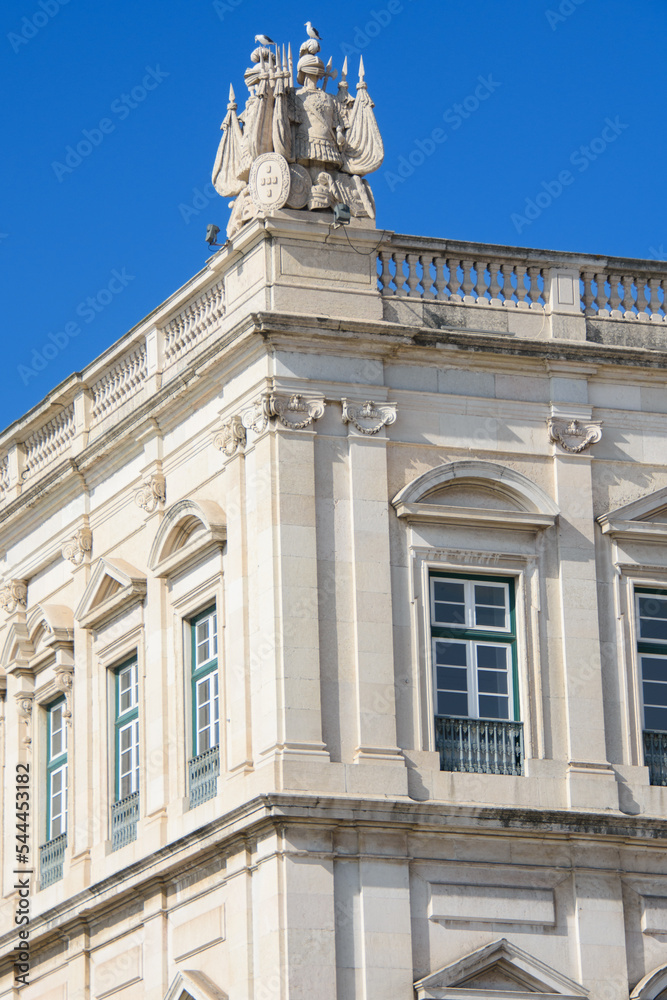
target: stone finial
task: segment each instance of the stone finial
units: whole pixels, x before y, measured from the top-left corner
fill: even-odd
[[[270,414],[278,419],[283,426],[292,429],[304,429],[323,416],[326,404],[323,399],[311,398],[306,399],[300,394],[283,395],[274,393],[270,396],[269,403]]]
[[[27,603],[27,582],[23,580],[9,580],[0,590],[0,604],[8,615],[12,614],[19,609],[25,610]]]
[[[221,430],[216,433],[214,437],[214,445],[222,452],[229,457],[233,456],[237,450],[243,448],[246,442],[246,430],[240,415],[234,415],[223,423]]]
[[[75,532],[74,536],[66,540],[62,545],[61,549],[63,558],[70,561],[75,568],[82,564],[87,554],[91,552],[92,548],[92,532],[87,528],[81,528]]]
[[[370,435],[378,433],[382,427],[387,426],[395,422],[397,415],[397,404],[392,402],[380,404],[370,400],[362,403],[354,403],[343,397],[341,401],[343,406],[342,419],[344,423],[351,423],[361,434]]]
[[[153,513],[159,505],[166,503],[166,483],[165,478],[162,474],[156,473],[151,475],[135,493],[134,499],[137,505],[148,513]]]
[[[601,422],[580,421],[576,419],[550,418],[547,422],[549,437],[550,441],[556,443],[565,451],[572,454],[579,454],[588,449],[591,445],[600,441],[602,434],[602,426]]]

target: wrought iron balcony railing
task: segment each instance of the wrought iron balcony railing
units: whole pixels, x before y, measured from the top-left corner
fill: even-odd
[[[667,786],[667,732],[644,731],[643,735],[644,749],[644,763],[649,769],[649,779],[651,785]]]
[[[111,805],[111,829],[112,851],[118,850],[137,839],[137,825],[139,817],[139,791]]]
[[[189,761],[189,800],[190,808],[194,808],[200,804],[214,797],[217,792],[217,778],[220,772],[220,763],[219,746],[215,746],[206,751]]]
[[[40,889],[44,888],[63,878],[63,866],[64,856],[67,845],[67,834],[64,833],[40,846]]]
[[[522,775],[524,754],[523,747],[523,725],[519,722],[489,721],[452,718],[439,716],[435,718],[436,728],[436,747],[440,754],[441,770],[449,771],[512,775]]]

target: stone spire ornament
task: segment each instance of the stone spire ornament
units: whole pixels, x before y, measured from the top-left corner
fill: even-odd
[[[235,198],[226,234],[231,237],[253,218],[265,216],[284,207],[306,211],[331,210],[336,203],[348,204],[352,216],[375,220],[375,203],[365,176],[381,167],[385,152],[366,83],[362,58],[355,98],[349,92],[347,58],[336,95],[326,93],[327,82],[339,76],[330,58],[325,66],[320,56],[321,38],[307,21],[308,37],[300,46],[295,85],[291,44],[286,49],[261,34],[254,37],[261,44],[250,54],[251,65],[243,74],[250,93],[243,111],[239,116],[232,87],[213,172],[213,184],[221,197]]]

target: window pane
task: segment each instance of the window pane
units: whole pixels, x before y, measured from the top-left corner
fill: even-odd
[[[648,595],[644,596],[640,596],[638,600],[640,617],[667,619],[667,598],[661,598],[656,595]]]
[[[484,693],[489,694],[508,694],[508,680],[506,672],[494,671],[478,671],[478,687],[480,694]]]
[[[436,640],[436,665],[466,666],[467,662],[466,647],[465,642],[450,642],[442,640]]]
[[[660,619],[646,619],[640,619],[640,638],[647,639],[654,639],[667,641],[667,621]]]
[[[663,706],[667,706],[667,684],[644,682],[643,687],[643,697],[645,705]]]
[[[63,706],[61,703],[50,710],[51,741],[50,752],[50,759],[54,759],[60,756],[66,750],[66,734],[63,716]]]
[[[465,610],[464,585],[448,581],[434,581],[433,588],[434,598],[433,621],[440,624],[448,624],[461,627],[466,625]]]
[[[509,719],[508,710],[508,697],[496,697],[489,695],[484,695],[480,694],[479,699],[480,718],[507,720]]]
[[[659,731],[667,731],[667,708],[645,707],[644,711],[645,729]]]
[[[478,668],[507,670],[507,657],[508,647],[504,646],[496,646],[490,645],[476,644],[476,655]]]
[[[655,657],[641,657],[642,669],[642,675],[644,680],[652,680],[667,681],[667,659]]]
[[[439,692],[437,698],[437,715],[455,716],[468,717],[468,700],[466,694],[462,694],[446,692],[445,693]]]
[[[475,605],[489,605],[505,609],[505,588],[500,586],[490,585],[475,585]]]
[[[118,674],[119,706],[119,714],[123,714],[136,706],[138,702],[138,668],[136,662],[122,669]]]
[[[506,615],[504,609],[486,608],[477,606],[475,609],[475,622],[477,627],[484,627],[502,629],[506,629]]]
[[[458,668],[437,666],[437,687],[441,690],[467,691],[467,670]]]

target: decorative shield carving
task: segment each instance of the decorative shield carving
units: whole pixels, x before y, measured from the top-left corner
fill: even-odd
[[[291,164],[289,168],[291,181],[290,188],[286,203],[288,208],[297,209],[304,208],[308,203],[312,186],[312,182],[309,174],[305,167],[299,164]]]
[[[557,443],[564,451],[574,454],[579,454],[601,439],[602,434],[601,423],[581,422],[575,419],[569,420],[552,418],[547,421],[550,441]]]
[[[366,401],[360,404],[351,402],[344,397],[341,401],[343,409],[342,419],[344,423],[351,423],[360,433],[368,435],[376,434],[385,426],[395,422],[397,413],[397,403],[378,404],[373,401]]]
[[[285,158],[280,154],[273,152],[261,154],[254,162],[250,172],[249,187],[252,200],[262,212],[283,208],[289,196],[291,181],[289,166]]]

